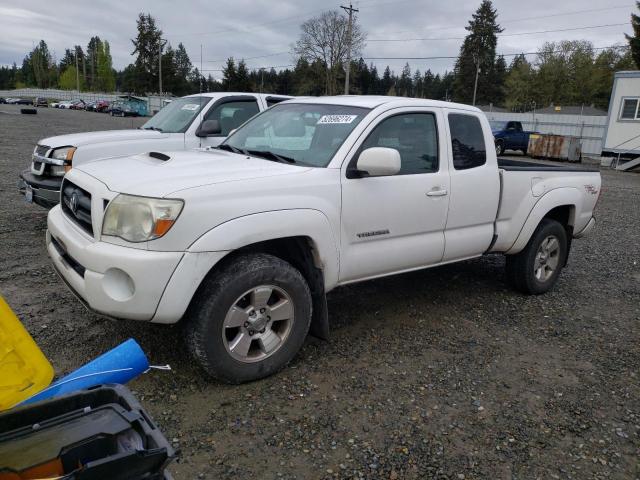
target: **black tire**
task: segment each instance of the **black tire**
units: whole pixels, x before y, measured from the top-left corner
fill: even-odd
[[[312,301],[309,288],[302,274],[288,263],[272,255],[256,253],[243,255],[230,261],[219,270],[212,273],[202,283],[192,301],[185,316],[185,333],[187,345],[192,355],[210,376],[228,383],[242,383],[263,378],[273,374],[285,367],[294,357],[303,345],[310,326],[312,309]],[[272,285],[286,291],[293,303],[294,316],[289,334],[278,349],[264,359],[250,364],[236,359],[228,352],[223,339],[224,321],[226,314],[240,296],[247,291],[261,285]]]
[[[498,140],[495,145],[496,147],[496,153],[499,157],[500,156],[504,155],[505,149],[504,141]]]
[[[556,283],[562,269],[566,262],[567,250],[567,232],[563,225],[552,219],[544,218],[534,232],[526,246],[520,253],[513,255],[508,255],[506,259],[506,267],[507,281],[517,290],[528,295],[539,295],[552,289]],[[543,241],[552,236],[558,240],[559,246],[558,261],[557,266],[548,279],[542,281],[535,277],[535,267],[536,257]]]
[[[21,108],[20,111],[21,114],[37,114],[37,110],[34,108]]]

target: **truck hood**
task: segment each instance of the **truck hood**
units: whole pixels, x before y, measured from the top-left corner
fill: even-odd
[[[105,184],[111,191],[143,196],[164,197],[185,189],[226,182],[244,181],[252,179],[301,173],[311,169],[307,167],[289,165],[219,150],[199,151],[194,150],[163,153],[153,152],[131,156],[97,161],[83,165],[72,170],[79,170],[95,178]]]
[[[66,146],[73,146],[77,147],[91,143],[92,144],[111,142],[119,142],[132,140],[161,139],[169,135],[158,131],[137,129],[127,129],[125,130],[114,130],[90,132],[64,135],[45,138],[40,140],[38,144],[56,148]]]

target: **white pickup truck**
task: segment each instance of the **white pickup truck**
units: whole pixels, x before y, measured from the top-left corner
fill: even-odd
[[[39,141],[33,152],[31,167],[20,174],[18,188],[28,201],[49,208],[59,202],[60,188],[64,174],[72,168],[91,161],[141,153],[153,150],[172,151],[219,145],[229,133],[256,114],[275,104],[292,97],[279,95],[246,93],[222,92],[197,94],[177,99],[168,104],[138,129],[100,131],[65,135],[46,138]]]
[[[200,151],[142,154],[127,158],[89,163],[69,171],[63,182],[62,203],[51,210],[48,217],[47,248],[56,270],[80,299],[94,311],[112,317],[162,323],[185,322],[188,346],[209,375],[234,383],[256,379],[277,371],[294,357],[309,331],[318,336],[328,335],[326,292],[345,284],[469,259],[491,253],[506,254],[508,278],[517,290],[530,294],[544,293],[554,285],[567,260],[572,239],[586,235],[595,225],[593,213],[602,183],[598,171],[512,162],[498,162],[487,117],[476,108],[450,103],[392,97],[346,96],[290,100],[276,105],[247,122],[218,147]]]

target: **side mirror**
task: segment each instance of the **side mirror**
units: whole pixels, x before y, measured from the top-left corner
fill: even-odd
[[[196,136],[201,137],[206,137],[221,134],[222,132],[219,120],[205,120],[200,126],[196,132]]]
[[[357,161],[357,170],[363,174],[370,177],[381,176],[390,176],[395,175],[401,170],[401,156],[397,149],[382,147],[373,147],[362,151]]]

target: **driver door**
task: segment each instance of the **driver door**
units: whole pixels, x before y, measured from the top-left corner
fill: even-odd
[[[443,257],[445,244],[444,232],[449,202],[449,175],[445,142],[438,141],[438,129],[442,124],[442,113],[436,109],[414,108],[389,111],[371,124],[363,135],[364,139],[349,162],[349,167],[343,175],[342,186],[342,201],[340,282],[345,283],[440,263]],[[356,165],[360,152],[371,147],[397,148],[401,157],[401,169],[397,175],[357,178],[347,172]]]

